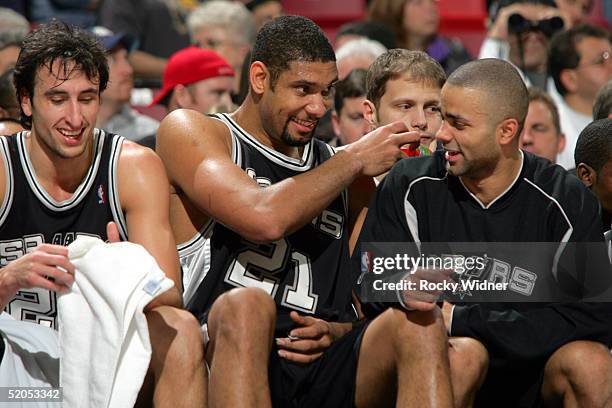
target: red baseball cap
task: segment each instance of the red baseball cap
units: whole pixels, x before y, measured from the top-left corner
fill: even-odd
[[[162,89],[149,106],[157,105],[163,99],[179,84],[186,85],[210,78],[225,76],[233,77],[235,74],[231,66],[220,56],[212,50],[190,46],[175,53],[170,57],[164,70],[163,77]]]

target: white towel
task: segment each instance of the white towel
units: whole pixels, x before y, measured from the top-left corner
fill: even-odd
[[[76,266],[75,280],[70,293],[61,295],[58,300],[58,318],[60,353],[60,384],[63,388],[64,407],[130,407],[134,405],[150,362],[151,350],[146,319],[142,310],[152,299],[172,287],[173,283],[161,270],[154,259],[142,246],[127,242],[107,244],[97,238],[80,237],[68,247],[70,260]]]
[[[17,320],[7,313],[2,312],[0,316],[0,339],[5,345],[5,352],[0,365],[0,387],[42,387],[46,388],[59,386],[59,355],[57,333],[53,329],[36,324]],[[55,403],[51,401],[43,402],[9,402],[5,399],[0,404],[0,408],[61,407],[61,403]],[[6,399],[8,390],[4,389],[2,394]]]

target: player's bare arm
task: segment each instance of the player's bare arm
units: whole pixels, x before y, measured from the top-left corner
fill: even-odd
[[[169,223],[169,186],[163,164],[157,155],[151,150],[125,140],[122,147],[118,168],[118,188],[121,205],[126,217],[127,227],[130,241],[141,245],[148,250],[168,277],[174,281],[175,287],[157,298],[147,306],[146,310],[150,310],[158,306],[165,305],[181,307],[182,303],[180,292],[181,284],[178,258],[175,241]]]
[[[223,123],[192,111],[177,110],[164,119],[158,132],[157,150],[164,161],[172,184],[183,192],[196,206],[199,210],[230,228],[245,238],[255,242],[269,242],[277,240],[295,231],[312,220],[360,175],[376,175],[391,167],[403,154],[398,147],[419,139],[415,133],[406,131],[405,124],[398,122],[378,129],[340,152],[317,168],[296,177],[292,177],[263,189],[231,160],[231,147],[229,131]]]

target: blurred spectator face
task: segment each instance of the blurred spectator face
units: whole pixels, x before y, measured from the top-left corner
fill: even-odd
[[[240,73],[244,59],[250,48],[236,39],[239,37],[230,31],[218,26],[211,26],[200,29],[194,36],[193,40],[199,47],[211,49],[218,53],[222,57],[230,64],[236,73]],[[239,79],[240,75],[236,75],[235,84],[235,90],[239,90]]]
[[[338,75],[339,80],[345,79],[349,74],[349,73],[355,69],[363,69],[367,70],[376,58],[368,55],[356,55],[337,61]]]
[[[263,3],[255,8],[252,12],[256,25],[257,31],[266,23],[283,14],[283,9],[280,1],[271,0]]]
[[[510,59],[516,66],[523,66],[528,71],[542,71],[546,70],[547,56],[548,38],[542,33],[538,31],[530,31],[516,35],[509,36],[510,52]],[[523,58],[521,61],[521,51],[519,41],[522,45],[522,50]]]
[[[435,135],[442,123],[442,118],[440,112],[440,95],[441,89],[435,85],[420,81],[416,82],[411,79],[409,75],[403,75],[398,78],[390,80],[386,83],[385,91],[380,100],[378,109],[370,101],[366,101],[366,117],[374,126],[379,127],[397,121],[404,121],[410,131],[419,131],[421,136],[420,143],[428,148],[434,140]]]
[[[232,104],[231,101],[231,94],[233,87],[233,77],[225,76],[227,77],[218,77],[206,79],[186,86],[180,85],[175,89],[176,101],[181,108],[193,109],[202,113],[208,113],[212,110],[224,112],[230,112]]]
[[[366,96],[360,97],[349,97],[343,99],[343,105],[339,114],[334,110],[332,114],[332,122],[335,132],[343,145],[351,143],[359,139],[371,130],[371,126],[364,117],[364,103]]]
[[[13,68],[17,60],[20,50],[19,46],[10,45],[0,50],[0,75],[7,71],[8,69]]]
[[[424,37],[432,36],[437,32],[439,24],[439,16],[437,0],[407,0],[404,6],[403,13],[403,27],[409,35]]]
[[[571,71],[575,73],[575,92],[586,100],[594,101],[598,90],[608,82],[612,77],[612,63],[611,56],[612,48],[609,41],[603,38],[585,37],[577,42],[576,46],[580,59],[578,66]]]
[[[584,22],[588,16],[590,12],[593,5],[593,0],[555,0],[555,2],[560,11],[568,17],[573,25]]]
[[[520,33],[509,33],[508,38],[508,42],[510,46],[510,60],[516,65],[528,71],[539,72],[544,72],[547,67],[547,50],[550,39],[540,30],[533,28]],[[537,4],[533,4],[526,3],[512,5],[513,11],[508,17],[509,18],[514,14],[519,14],[533,25],[542,20],[561,15],[559,10],[553,7]]]
[[[102,101],[110,101],[124,103],[129,103],[131,92],[133,88],[133,69],[128,60],[128,52],[124,47],[118,46],[111,51],[107,58],[109,69],[109,80],[108,85],[102,96]]]
[[[546,104],[539,100],[534,100],[530,102],[523,130],[520,136],[520,147],[524,150],[549,160],[554,163],[558,153],[564,149],[565,145],[565,138],[563,134],[557,131],[553,120],[553,116]]]

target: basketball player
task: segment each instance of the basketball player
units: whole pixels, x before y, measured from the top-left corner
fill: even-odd
[[[559,266],[566,255],[566,243],[601,242],[603,238],[597,203],[576,178],[545,160],[518,149],[518,139],[528,108],[527,90],[515,69],[506,61],[485,59],[466,64],[450,75],[441,93],[443,123],[436,137],[444,146],[444,152],[398,163],[380,185],[369,210],[358,243],[415,241],[421,247],[429,242],[544,242],[559,243],[558,257],[541,259],[561,281],[567,278]],[[445,302],[442,309],[449,335],[472,337],[485,345],[490,357],[489,374],[477,401],[485,406],[530,406],[539,399],[553,406],[607,406],[612,394],[612,360],[607,347],[612,343],[612,311],[609,303],[528,303],[538,301],[530,294],[555,289],[551,273],[535,275],[521,257],[510,259],[489,258],[489,270],[520,293],[520,303],[474,303],[454,305]],[[608,265],[603,244],[596,248],[586,262],[601,261],[596,265]],[[389,305],[371,303],[362,305],[365,314],[374,316]],[[591,264],[579,264],[580,274],[607,274],[606,270],[594,270]],[[464,389],[454,389],[456,399],[467,405],[471,402]],[[372,280],[364,276],[361,289],[366,288]]]
[[[250,93],[239,109],[230,115],[220,114],[211,119],[187,110],[174,111],[161,123],[157,146],[177,193],[171,199],[171,222],[178,237],[181,258],[187,277],[185,297],[189,309],[208,327],[207,359],[211,370],[209,401],[212,406],[313,406],[317,407],[450,406],[451,398],[444,327],[431,304],[413,302],[418,311],[391,310],[373,321],[354,328],[348,322],[355,316],[351,306],[351,289],[354,281],[348,268],[349,238],[353,224],[368,197],[359,187],[372,185],[371,177],[387,170],[401,156],[400,145],[418,142],[419,136],[398,121],[374,131],[337,153],[324,143],[312,138],[314,129],[331,102],[332,87],[337,78],[334,53],[323,32],[310,20],[297,16],[283,16],[266,25],[259,33],[253,51],[249,75]]]
[[[108,80],[108,68],[104,51],[98,43],[85,32],[57,21],[36,29],[26,37],[15,69],[14,78],[23,121],[29,130],[0,140],[0,194],[2,205],[0,223],[1,256],[0,283],[0,305],[16,319],[56,328],[56,292],[67,292],[73,280],[74,267],[69,261],[66,247],[80,235],[93,235],[105,240],[129,240],[142,245],[154,256],[161,268],[176,285],[145,307],[153,352],[150,367],[151,380],[154,386],[153,402],[159,407],[179,402],[185,406],[203,406],[205,379],[202,364],[203,355],[198,324],[189,313],[181,310],[179,266],[167,214],[169,192],[163,165],[152,151],[95,128],[100,99]],[[147,392],[141,392],[142,402],[146,403]]]

